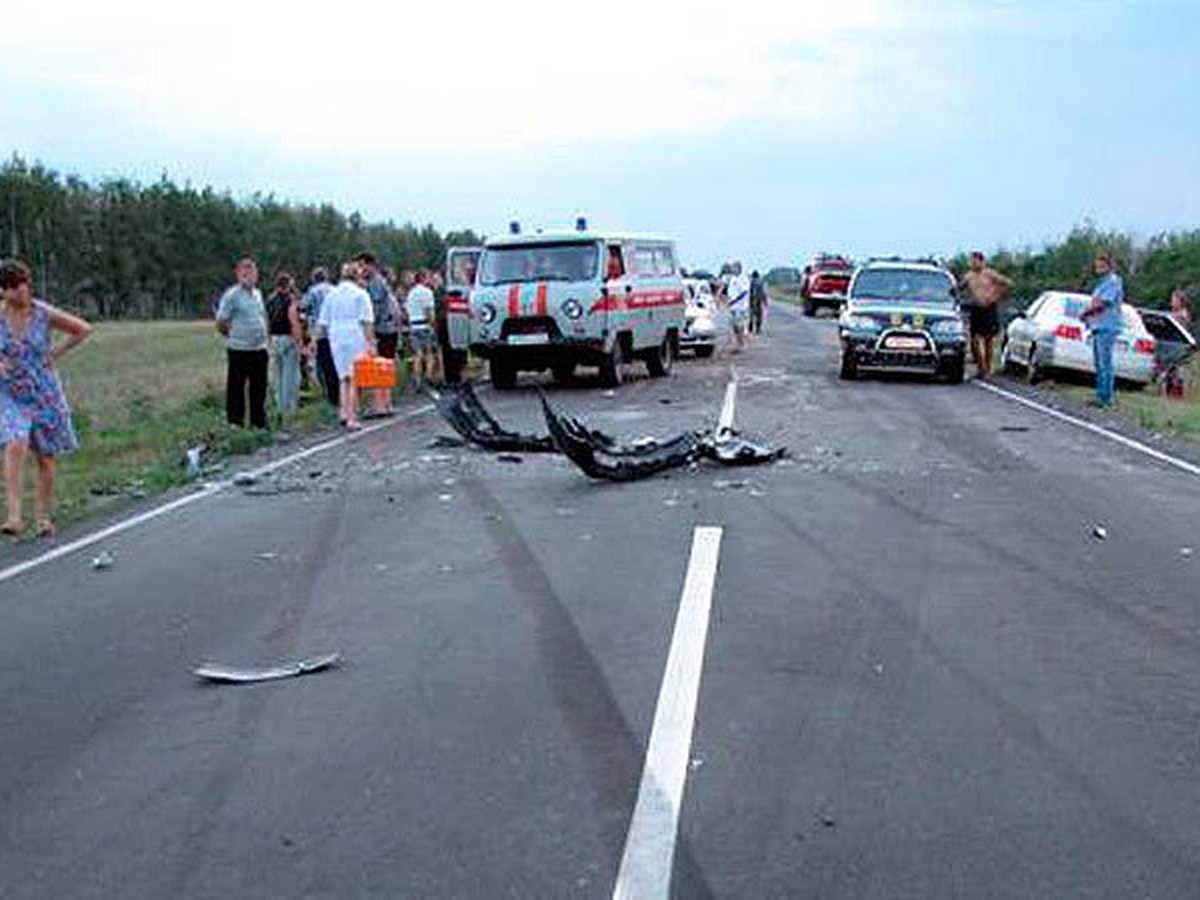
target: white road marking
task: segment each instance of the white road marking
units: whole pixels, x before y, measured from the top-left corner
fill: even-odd
[[[695,529],[689,564],[657,704],[637,798],[613,894],[614,900],[666,900],[669,895],[680,809],[687,770],[722,533],[721,527],[701,526]]]
[[[1099,435],[1190,474],[1200,476],[1200,466],[1196,465],[1105,428],[1085,420],[1075,417],[992,384],[977,381],[973,382],[979,387],[1062,421]]]
[[[727,386],[716,432],[718,437],[731,433],[733,429],[737,389],[737,371],[731,366],[731,378]]]
[[[0,584],[29,571],[86,548],[169,513],[215,495],[232,486],[232,479],[205,485],[202,489],[130,517],[98,531],[54,548],[36,557],[0,570]],[[293,463],[366,436],[402,421],[414,418],[432,410],[433,404],[426,404],[384,421],[321,443],[281,458],[249,471],[254,477],[261,477]]]

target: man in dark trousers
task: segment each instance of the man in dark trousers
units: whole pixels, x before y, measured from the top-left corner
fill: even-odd
[[[768,301],[765,284],[758,271],[753,271],[751,275],[750,290],[750,319],[749,326],[751,333],[761,334],[765,310]]]
[[[238,426],[245,425],[248,386],[250,426],[265,429],[267,424],[265,410],[268,374],[268,334],[266,310],[262,296],[257,286],[258,276],[257,263],[247,256],[237,262],[234,272],[236,281],[221,297],[216,317],[216,328],[226,339],[228,367],[226,399],[228,423]]]
[[[328,335],[322,333],[317,324],[322,304],[331,287],[327,270],[322,267],[317,267],[311,273],[309,286],[304,295],[304,304],[310,332],[315,339],[315,359],[317,374],[327,400],[336,410],[340,405],[340,387],[330,347]]]

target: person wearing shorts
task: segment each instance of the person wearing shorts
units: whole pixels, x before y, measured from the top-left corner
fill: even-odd
[[[980,380],[987,380],[992,374],[995,336],[1000,333],[999,305],[1013,283],[1010,279],[986,265],[986,256],[980,251],[974,251],[970,254],[968,270],[963,279],[962,286],[969,302],[972,355]]]
[[[434,327],[434,313],[435,297],[429,285],[429,274],[422,270],[416,274],[415,283],[407,295],[405,303],[410,327],[410,340],[413,356],[412,373],[418,389],[426,383],[435,381],[437,374],[437,342]]]

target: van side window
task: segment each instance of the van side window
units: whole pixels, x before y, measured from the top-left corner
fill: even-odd
[[[622,251],[620,245],[609,245],[607,255],[605,279],[610,280],[618,279],[624,276],[626,271]]]
[[[675,261],[672,247],[669,245],[660,245],[655,251],[657,275],[662,276],[673,276],[676,271]]]
[[[654,251],[652,247],[644,245],[639,245],[634,247],[634,270],[637,275],[644,277],[652,277],[656,275],[657,271]]]

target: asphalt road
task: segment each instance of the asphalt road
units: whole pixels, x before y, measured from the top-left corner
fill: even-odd
[[[0,583],[0,895],[6,898],[457,897],[612,897],[634,807],[696,526],[723,528],[671,880],[677,898],[1200,897],[1200,562],[1180,552],[1200,506],[1200,480],[976,388],[899,380],[837,381],[833,325],[776,310],[767,336],[739,357],[738,425],[791,447],[790,461],[738,473],[700,468],[628,485],[592,484],[561,458],[528,456],[518,465],[478,451],[427,447],[445,429],[425,415],[285,469],[278,494],[228,490],[105,541],[117,565],[94,572],[82,551]],[[714,421],[732,360],[683,361],[669,380],[638,379],[610,396],[584,381],[552,396],[593,425],[628,436],[671,433]],[[198,661],[250,664],[336,649],[345,655],[341,668],[299,679],[242,687],[200,685],[189,672]],[[540,423],[531,387],[484,397],[500,419],[532,428]]]

